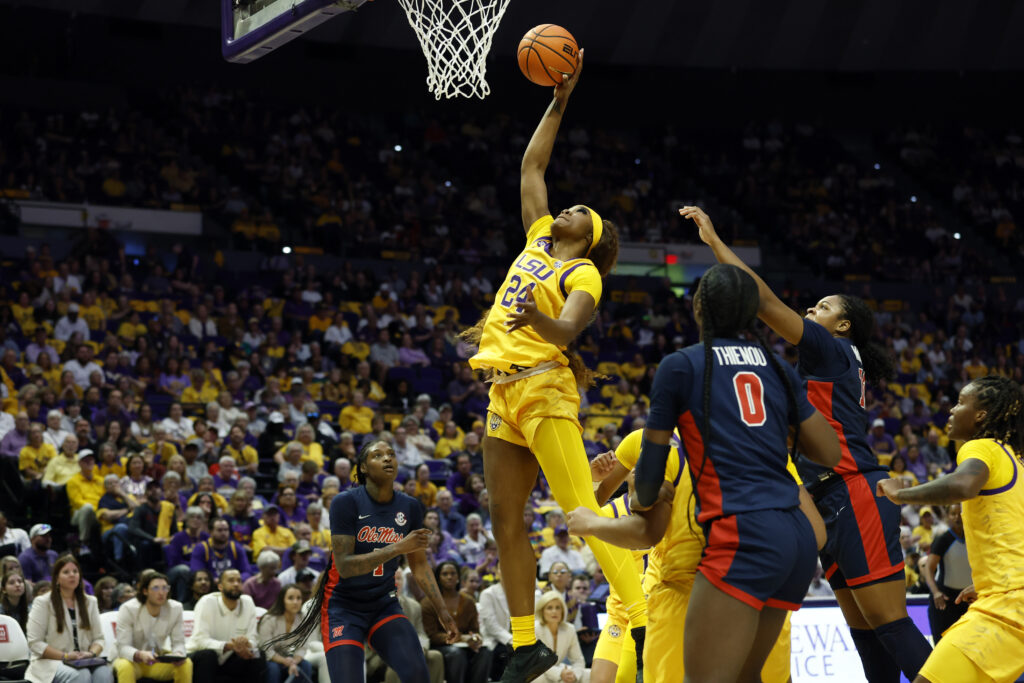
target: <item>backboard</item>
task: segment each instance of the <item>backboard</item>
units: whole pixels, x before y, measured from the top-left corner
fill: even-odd
[[[229,62],[243,63],[254,61],[337,15],[356,9],[368,0],[221,0],[222,10],[222,54]]]

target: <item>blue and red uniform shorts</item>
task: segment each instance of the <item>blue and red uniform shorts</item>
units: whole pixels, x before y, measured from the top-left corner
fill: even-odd
[[[877,482],[890,476],[884,471],[836,475],[812,491],[817,507],[825,522],[828,539],[820,554],[822,567],[833,590],[861,587],[890,580],[904,580],[904,568],[903,555],[899,540],[901,520],[901,509],[889,499],[875,495]]]
[[[800,607],[816,569],[816,546],[813,528],[799,508],[760,510],[716,518],[704,524],[707,541],[697,570],[721,591],[759,610],[767,606],[795,611]]]

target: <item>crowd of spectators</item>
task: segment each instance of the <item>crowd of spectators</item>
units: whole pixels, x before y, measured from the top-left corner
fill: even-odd
[[[407,118],[395,123],[316,110],[258,110],[231,92],[184,90],[159,97],[160,110],[18,117],[0,138],[0,175],[10,196],[176,208],[194,205],[229,231],[236,246],[268,250],[286,236],[298,236],[353,257],[412,252],[412,261],[365,269],[353,258],[329,274],[297,257],[274,255],[260,273],[238,273],[181,245],[135,259],[105,230],[89,230],[59,259],[46,244],[0,265],[0,494],[7,516],[0,516],[1,599],[3,612],[25,614],[28,597],[50,589],[59,549],[75,556],[101,614],[132,602],[142,567],[161,567],[171,595],[192,612],[269,609],[278,634],[313,589],[330,553],[329,502],[351,485],[355,453],[367,439],[391,441],[400,464],[400,487],[423,503],[431,538],[428,555],[444,590],[461,591],[468,601],[459,626],[482,637],[463,663],[437,656],[440,634],[436,616],[424,605],[421,634],[434,674],[474,681],[497,672],[510,643],[481,467],[488,385],[465,363],[474,350],[457,337],[486,310],[520,233],[517,211],[519,156],[530,131],[526,123],[499,116],[487,123]],[[872,448],[894,475],[923,481],[948,473],[956,458],[942,430],[959,387],[972,378],[995,372],[1024,383],[1024,301],[1003,287],[978,282],[979,257],[948,234],[928,207],[900,198],[891,175],[856,164],[827,136],[809,126],[751,126],[739,139],[683,142],[672,128],[631,133],[570,127],[551,164],[555,190],[570,197],[583,187],[606,199],[626,241],[687,240],[686,227],[669,210],[677,198],[702,189],[683,177],[697,177],[717,200],[737,208],[723,227],[742,239],[754,223],[764,238],[783,237],[798,260],[819,273],[863,272],[873,279],[937,283],[927,305],[877,299],[868,284],[859,292],[877,310],[878,335],[896,359],[897,374],[866,393]],[[663,355],[698,340],[687,297],[676,298],[666,281],[628,281],[610,294],[577,348],[587,364],[607,376],[580,404],[589,455],[614,449],[626,433],[644,427],[653,372]],[[538,560],[538,629],[549,639],[571,623],[585,664],[589,659],[607,586],[586,544],[570,536],[542,478],[523,516]],[[930,589],[917,572],[944,525],[945,511],[904,509],[908,590]],[[267,653],[263,659],[289,671],[296,655]],[[253,653],[260,636],[253,631],[236,651]],[[795,308],[817,293],[788,291]],[[567,652],[575,679],[584,675],[575,652]],[[404,581],[403,597],[421,598],[413,581]],[[772,336],[770,340],[792,362],[796,353]],[[225,662],[195,659],[197,672]],[[819,577],[811,594],[829,592]]]

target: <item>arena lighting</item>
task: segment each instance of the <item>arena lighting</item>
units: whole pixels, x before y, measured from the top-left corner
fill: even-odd
[[[910,202],[912,203],[916,203],[917,202],[917,198],[916,195],[912,195],[910,198]]]
[[[287,255],[291,253],[293,249],[289,246],[285,246],[283,247],[282,248],[282,253]]]
[[[450,180],[446,180],[444,184],[446,188],[447,187],[451,187],[452,186],[452,182]]]
[[[959,240],[961,239],[961,233],[957,232],[956,231],[953,235],[954,239]]]
[[[874,165],[874,169],[876,170],[880,170],[881,169],[881,165],[879,163],[875,163]]]
[[[640,165],[641,164],[641,160],[639,158],[635,158],[635,160],[634,160],[636,165]]]
[[[400,152],[402,151],[402,147],[400,144],[396,144],[394,147],[394,151],[396,152]]]
[[[674,254],[666,254],[665,259],[665,265],[676,265],[678,262],[678,255]]]

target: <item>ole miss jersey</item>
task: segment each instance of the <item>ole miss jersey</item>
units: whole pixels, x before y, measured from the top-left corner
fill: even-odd
[[[763,509],[784,509],[799,506],[798,486],[787,470],[787,440],[789,425],[787,389],[761,346],[736,339],[715,339],[713,345],[714,368],[712,373],[710,427],[712,435],[710,450],[705,448],[705,438],[700,431],[703,427],[704,346],[700,343],[669,354],[659,365],[652,387],[650,412],[646,427],[657,430],[671,430],[678,427],[698,502],[697,519],[703,523],[719,517]],[[780,359],[780,363],[797,398],[797,419],[802,422],[813,414],[814,409],[808,402],[797,373]]]
[[[838,435],[841,449],[841,460],[834,470],[838,475],[883,470],[867,441],[867,413],[865,407],[865,377],[859,350],[848,338],[834,337],[818,323],[805,319],[803,335],[797,347],[799,351],[799,372],[806,381],[807,400],[827,419]],[[808,484],[829,470],[802,457],[799,464],[802,477]]]
[[[351,555],[362,555],[398,542],[408,533],[422,527],[423,509],[419,500],[397,491],[390,502],[382,504],[372,499],[363,486],[357,486],[335,496],[331,503],[330,518],[332,535],[354,536],[355,542]],[[327,597],[326,605],[350,608],[362,608],[395,593],[394,576],[400,562],[397,556],[365,574],[342,579],[332,561],[325,589]]]

